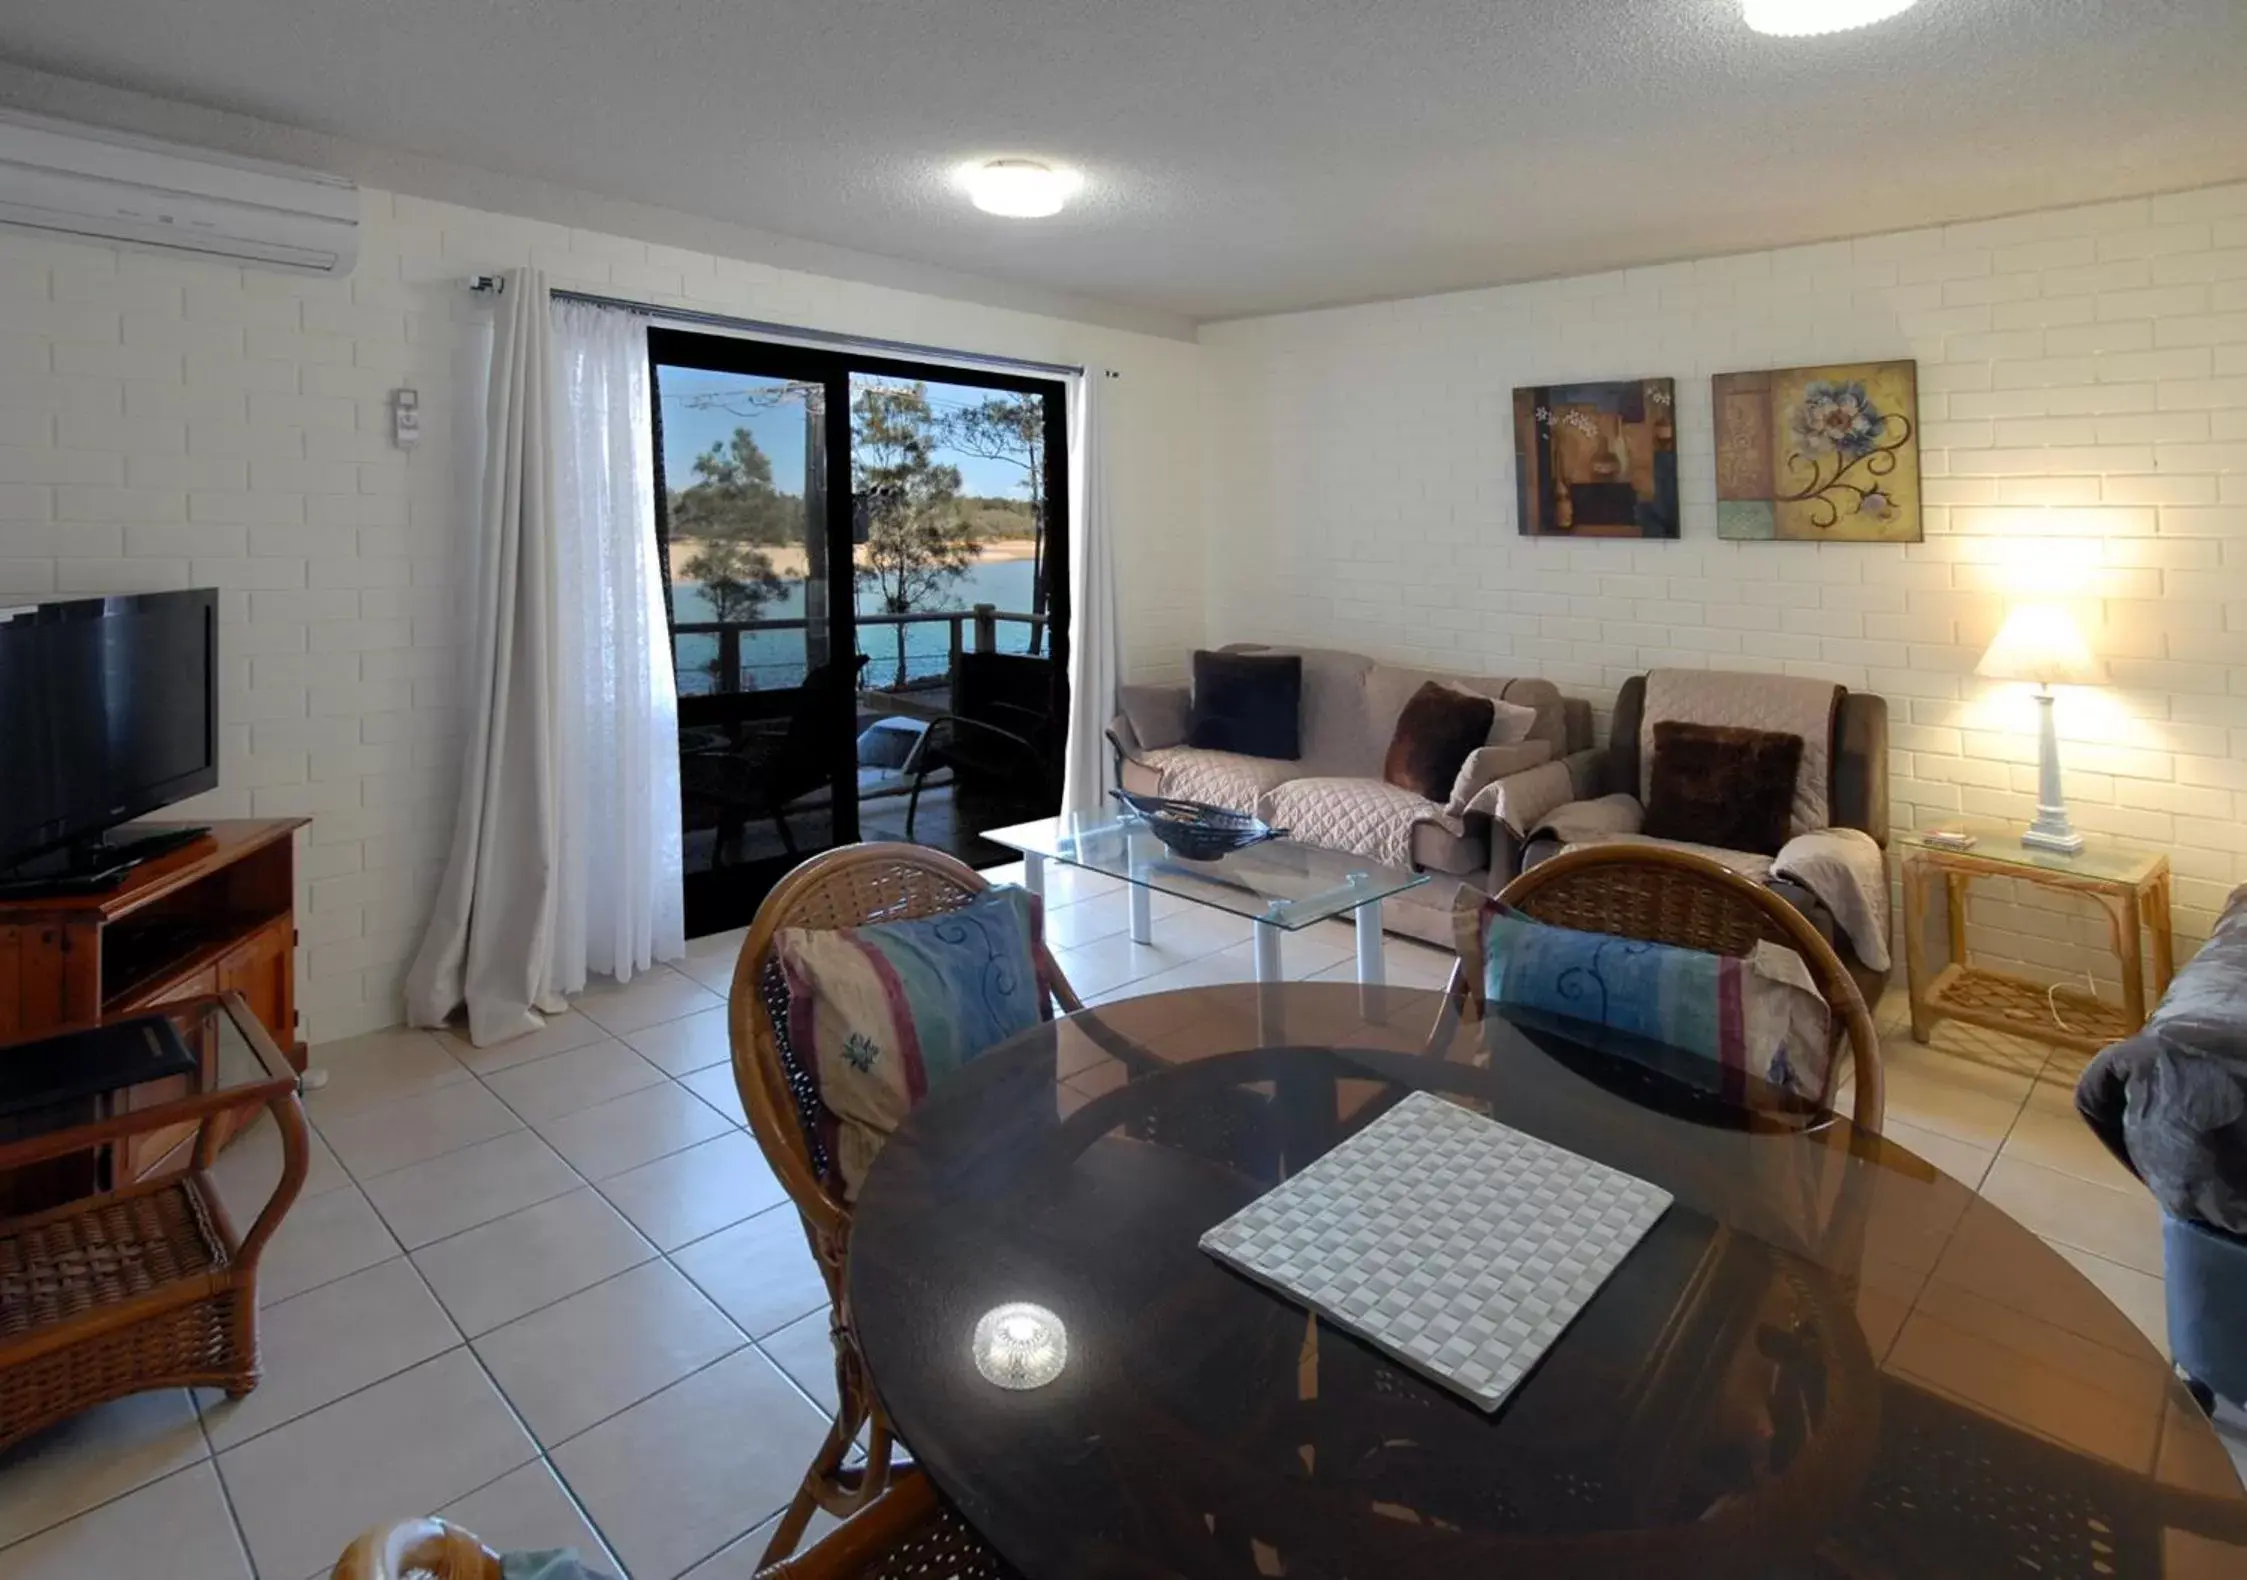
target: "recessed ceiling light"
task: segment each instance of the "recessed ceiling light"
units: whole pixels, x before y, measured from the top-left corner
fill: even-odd
[[[1009,217],[1046,217],[1058,212],[1083,183],[1078,173],[1026,159],[1006,158],[971,164],[962,168],[957,177],[976,207],[986,212]]]
[[[1918,0],[1742,0],[1742,12],[1747,25],[1756,31],[1774,36],[1793,37],[1815,36],[1859,28],[1886,20],[1911,8]]]

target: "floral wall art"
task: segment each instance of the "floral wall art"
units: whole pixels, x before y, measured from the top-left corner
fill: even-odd
[[[1528,536],[1673,538],[1679,535],[1674,383],[1669,378],[1526,387],[1514,391],[1516,471],[1520,532]]]
[[[1731,539],[1858,542],[1918,542],[1923,538],[1915,363],[1907,360],[1717,375],[1713,390],[1719,535]]]

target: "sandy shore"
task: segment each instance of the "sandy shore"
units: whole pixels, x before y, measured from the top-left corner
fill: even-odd
[[[978,563],[997,563],[1027,561],[1034,557],[1034,541],[1028,538],[988,540],[979,546],[975,558]],[[799,545],[767,547],[764,552],[771,558],[776,574],[786,579],[800,579],[807,574],[808,553]],[[675,573],[683,573],[684,567],[701,552],[703,539],[673,538],[670,542],[671,564]]]

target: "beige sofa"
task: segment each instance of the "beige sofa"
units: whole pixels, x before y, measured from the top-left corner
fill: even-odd
[[[1124,687],[1123,708],[1109,728],[1124,789],[1200,801],[1258,815],[1300,838],[1379,861],[1408,863],[1432,880],[1387,902],[1383,918],[1388,929],[1443,945],[1452,941],[1450,914],[1463,886],[1494,893],[1520,869],[1517,833],[1486,815],[1445,816],[1445,806],[1385,782],[1383,763],[1401,710],[1421,685],[1433,679],[1537,711],[1528,737],[1508,752],[1507,772],[1527,772],[1592,746],[1592,716],[1588,702],[1566,697],[1546,680],[1457,675],[1397,666],[1349,652],[1236,644],[1223,651],[1300,655],[1303,662],[1300,707],[1301,758],[1290,761],[1244,756],[1185,745],[1191,701],[1187,687]]]

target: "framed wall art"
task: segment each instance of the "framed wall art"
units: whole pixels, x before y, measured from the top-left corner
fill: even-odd
[[[1915,362],[1904,360],[1717,375],[1712,383],[1719,537],[1728,539],[1900,543],[1922,541],[1922,508]]]
[[[1548,385],[1514,391],[1519,528],[1522,535],[1548,537],[1676,538],[1679,534],[1674,383],[1668,378]]]

